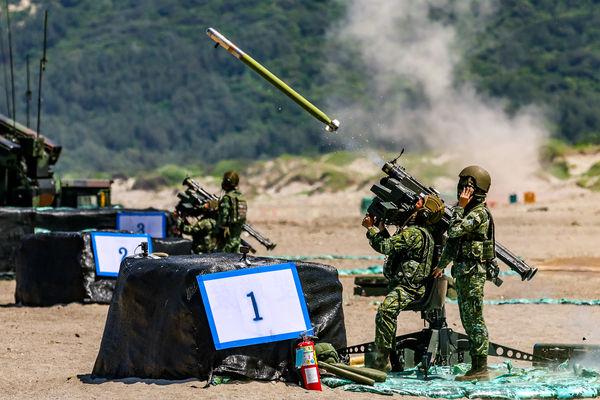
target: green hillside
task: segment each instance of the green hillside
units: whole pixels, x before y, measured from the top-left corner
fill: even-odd
[[[562,0],[499,0],[497,12],[463,60],[468,73],[466,79],[474,82],[480,90],[493,96],[508,99],[507,111],[512,113],[524,106],[534,104],[546,106],[551,120],[555,125],[553,135],[572,143],[600,143],[600,52],[600,2],[591,0],[572,1]]]
[[[343,10],[335,1],[192,1],[148,0],[143,2],[127,0],[111,1],[46,1],[33,16],[27,11],[13,14],[13,33],[17,70],[17,94],[25,92],[24,58],[28,51],[36,61],[34,77],[37,88],[37,72],[42,40],[42,8],[49,8],[48,65],[44,78],[44,101],[41,131],[62,144],[64,149],[58,168],[64,171],[88,171],[92,170],[129,171],[151,168],[170,162],[195,165],[210,164],[224,158],[242,158],[253,159],[286,153],[318,152],[322,125],[224,50],[213,48],[214,43],[205,33],[207,26],[215,27],[317,105],[337,81],[352,82],[343,71],[331,78],[324,67],[325,56],[333,44],[325,41],[325,33],[331,22],[339,18]],[[23,100],[18,109],[17,119],[25,120]]]
[[[369,110],[379,101],[368,96],[369,79],[353,45],[326,33],[343,20],[346,2],[339,0],[203,0],[91,0],[33,1],[35,13],[31,7],[11,12],[18,120],[25,122],[25,55],[30,54],[33,95],[31,125],[35,129],[37,108],[37,82],[42,40],[43,10],[49,9],[48,64],[44,77],[41,131],[65,147],[57,168],[61,172],[85,174],[96,171],[133,173],[170,164],[200,169],[224,159],[265,159],[287,153],[313,155],[336,148],[326,141],[322,125],[221,48],[216,50],[204,30],[212,25],[327,113],[325,101],[334,97],[337,103],[363,104]],[[456,78],[473,82],[481,92],[506,100],[508,113],[530,104],[545,105],[550,112],[554,136],[572,143],[600,143],[599,91],[600,1],[497,0],[497,11],[475,39],[462,42],[464,57]],[[466,25],[449,10],[436,8],[430,18],[444,18],[459,29]],[[394,90],[407,91],[406,98],[412,98],[409,85],[393,83]],[[0,113],[8,114],[4,93],[0,95]],[[6,32],[4,6],[0,26]]]

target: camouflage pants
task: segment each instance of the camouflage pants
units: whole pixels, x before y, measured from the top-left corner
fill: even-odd
[[[400,285],[394,288],[386,297],[379,307],[377,313],[375,320],[376,325],[375,330],[375,345],[379,348],[383,348],[392,349],[394,339],[396,334],[397,324],[397,318],[400,312],[410,303],[416,299],[420,298],[423,294],[425,289],[424,287],[418,292],[408,291]]]
[[[212,233],[215,224],[215,220],[210,218],[204,218],[191,228],[191,232],[193,243],[192,248],[193,254],[202,254],[214,252],[215,244],[212,237]]]
[[[488,334],[483,315],[483,290],[486,279],[485,274],[475,273],[456,277],[456,287],[460,317],[466,333],[469,338],[471,349],[470,351],[471,357],[478,356],[487,356],[489,344]]]
[[[224,239],[218,242],[216,248],[215,252],[226,253],[235,253],[239,252],[239,248],[241,244],[241,240],[239,236],[237,237],[231,236],[226,239]]]
[[[200,254],[213,253],[215,246],[215,242],[214,244],[211,234],[201,237],[193,237],[193,243],[192,250],[194,254]]]

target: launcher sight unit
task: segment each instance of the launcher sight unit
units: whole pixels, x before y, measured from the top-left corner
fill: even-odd
[[[388,176],[382,178],[379,184],[372,185],[371,190],[376,196],[368,208],[367,213],[376,218],[376,223],[382,220],[385,224],[392,225],[403,225],[413,212],[417,201],[420,197],[426,194],[418,188],[414,185],[408,186],[402,179],[401,175],[393,170],[396,168],[395,162],[400,156],[395,160],[385,163],[382,169]],[[439,197],[439,193],[430,187],[430,191],[427,194],[434,194]]]
[[[178,193],[179,201],[175,208],[183,216],[198,217],[206,212],[213,213],[217,211],[217,206],[219,198],[214,194],[210,193],[200,186],[191,177],[186,177],[182,183],[187,187],[184,193]],[[254,229],[248,222],[242,225],[242,229],[255,239],[268,250],[272,250],[276,247],[276,243],[271,242],[269,239]]]
[[[190,177],[186,177],[182,184],[188,186],[183,193],[178,193],[177,196],[179,201],[175,208],[178,213],[183,217],[196,217],[205,216],[216,211],[216,203],[218,202],[218,198],[214,195],[206,191],[202,188],[194,181]]]
[[[383,165],[382,170],[387,176],[381,179],[380,183],[372,186],[371,190],[376,196],[367,210],[367,214],[371,215],[377,220],[383,220],[385,224],[402,225],[411,214],[414,209],[414,205],[419,197],[427,195],[434,195],[439,197],[439,192],[431,187],[427,187],[406,172],[405,168],[399,165],[396,161],[402,156],[404,149],[399,156]],[[519,274],[523,280],[529,280],[537,273],[537,268],[532,268],[520,258],[497,241],[495,243],[496,256],[511,269]],[[436,224],[436,228],[444,232],[448,230],[453,212],[453,207],[445,204],[442,219]]]

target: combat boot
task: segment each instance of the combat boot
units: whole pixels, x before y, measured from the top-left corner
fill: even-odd
[[[463,376],[458,376],[454,379],[457,381],[470,381],[474,380],[483,381],[489,381],[490,377],[489,372],[487,368],[487,355],[477,356],[473,357],[471,369]]]
[[[378,348],[368,356],[365,360],[365,367],[376,369],[385,372],[390,372],[391,368],[389,360],[390,350],[386,348]]]

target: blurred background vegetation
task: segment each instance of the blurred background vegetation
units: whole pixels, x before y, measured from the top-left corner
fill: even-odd
[[[43,10],[49,9],[47,69],[44,74],[41,132],[62,145],[64,151],[57,165],[58,172],[91,176],[101,173],[146,174],[146,181],[158,185],[182,179],[182,173],[218,175],[229,168],[244,168],[253,160],[264,160],[284,154],[314,157],[336,149],[334,144],[324,142],[322,125],[223,50],[216,50],[204,30],[212,25],[316,105],[323,108],[328,95],[370,108],[376,100],[364,96],[368,73],[352,43],[345,43],[326,33],[344,17],[345,2],[340,0],[141,0],[31,0],[32,6],[11,13],[18,121],[25,122],[26,56],[31,56],[31,86],[36,89],[42,44]],[[481,93],[506,100],[506,111],[511,114],[530,104],[546,106],[551,115],[553,141],[541,154],[560,176],[560,144],[600,144],[600,1],[532,0],[497,0],[495,13],[474,42],[467,43],[466,55],[456,72],[456,80],[473,82]],[[431,7],[431,17],[456,25],[459,33],[461,25],[453,13]],[[33,94],[31,125],[36,129],[37,89]],[[0,95],[0,113],[9,114],[4,96]],[[0,27],[6,29],[5,11],[2,7]],[[344,163],[349,156],[345,153],[331,162]],[[342,182],[332,172],[331,182]]]

